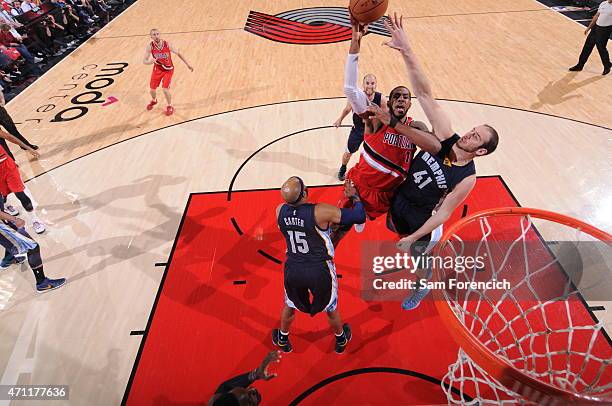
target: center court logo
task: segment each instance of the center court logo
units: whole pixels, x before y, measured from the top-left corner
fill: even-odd
[[[351,27],[348,9],[343,7],[314,7],[283,12],[275,15],[271,15],[254,11],[250,11],[244,30],[251,33],[276,42],[305,45],[327,44],[351,40]],[[368,26],[368,33],[391,37],[390,32],[383,26],[383,17]]]

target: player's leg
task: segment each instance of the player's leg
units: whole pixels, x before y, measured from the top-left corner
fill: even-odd
[[[164,76],[162,82],[162,88],[166,101],[167,101],[166,114],[168,117],[174,113],[174,108],[172,105],[172,99],[170,89],[170,87],[174,71],[174,70],[164,72]]]
[[[285,264],[284,277],[284,305],[281,314],[280,328],[272,330],[272,340],[273,344],[279,347],[283,352],[292,352],[292,346],[289,337],[289,329],[295,318],[295,309],[307,312],[310,310],[310,306],[307,288],[301,287],[299,279],[299,273],[293,271],[289,265]]]
[[[27,255],[28,262],[36,280],[36,287],[38,292],[44,292],[61,287],[66,282],[66,278],[50,279],[45,275],[39,245],[22,229],[16,230],[15,226],[11,224],[0,223],[0,245],[5,248],[9,255],[5,255],[5,258],[11,255],[18,258]]]
[[[33,228],[37,234],[41,234],[46,231],[46,227],[43,221],[36,215],[34,204],[31,198],[25,192],[25,187],[19,187],[15,181],[14,185],[17,185],[11,189],[25,210],[27,216],[31,222]],[[15,190],[22,189],[19,191]]]
[[[147,106],[147,110],[151,111],[157,103],[157,94],[156,90],[159,86],[161,82],[162,78],[161,74],[158,70],[154,68],[151,75],[149,89],[151,100]]]
[[[341,166],[338,172],[338,179],[344,182],[345,178],[348,164],[352,155],[353,154],[358,151],[359,147],[363,141],[363,130],[352,127],[347,141],[347,145],[345,153],[343,154]]]

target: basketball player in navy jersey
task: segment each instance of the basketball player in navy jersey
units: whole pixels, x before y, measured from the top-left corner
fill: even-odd
[[[357,152],[364,139],[364,133],[365,127],[364,120],[354,112],[352,115],[353,125],[348,138],[346,150],[342,157],[341,166],[338,172],[338,179],[344,182],[348,164],[352,155]],[[367,97],[368,101],[382,107],[387,105],[387,99],[380,92],[376,92],[377,80],[375,75],[371,74],[366,74],[363,79],[362,87],[364,92]],[[343,120],[352,110],[351,103],[348,101],[340,116],[334,123],[335,128],[340,126]]]
[[[411,165],[408,176],[399,188],[393,200],[387,219],[389,228],[398,233],[401,237],[397,247],[407,252],[416,241],[429,242],[433,231],[443,224],[470,193],[476,182],[476,171],[473,159],[494,152],[498,144],[499,137],[497,131],[489,125],[478,125],[461,137],[453,131],[449,117],[433,97],[430,84],[423,71],[403,29],[402,19],[396,16],[385,23],[393,37],[386,45],[401,52],[415,94],[440,141],[441,147],[437,153],[421,151],[417,154]],[[428,289],[419,289],[403,302],[402,307],[407,310],[415,309],[428,292]],[[370,111],[383,122],[390,120],[388,113],[375,106],[370,106]],[[419,132],[417,128],[408,130]]]
[[[330,224],[345,224],[350,225],[365,222],[365,210],[356,193],[356,189],[349,183],[345,188],[345,195],[353,200],[355,206],[350,209],[343,209],[324,203],[309,203],[307,189],[300,177],[291,177],[282,185],[281,194],[285,203],[278,206],[276,211],[278,227],[285,238],[287,247],[284,272],[285,303],[282,310],[280,328],[272,331],[272,342],[285,352],[292,352],[292,347],[289,338],[289,329],[295,317],[295,309],[313,316],[322,311],[327,312],[329,322],[335,334],[335,353],[343,353],[351,337],[350,325],[342,323],[337,307],[338,291],[335,266],[333,261],[334,249],[330,236]]]

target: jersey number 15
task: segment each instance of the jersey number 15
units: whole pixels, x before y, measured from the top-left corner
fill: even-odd
[[[288,230],[287,232],[289,236],[290,240],[291,248],[292,253],[296,254],[297,253],[307,254],[309,252],[309,248],[307,240],[305,239],[306,233],[297,231]]]

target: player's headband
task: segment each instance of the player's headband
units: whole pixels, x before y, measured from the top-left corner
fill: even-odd
[[[293,205],[299,202],[304,196],[305,190],[306,188],[303,181],[300,177],[296,176],[294,177],[297,179],[300,186],[300,192],[296,198],[296,199],[290,202],[287,202],[292,205]]]

